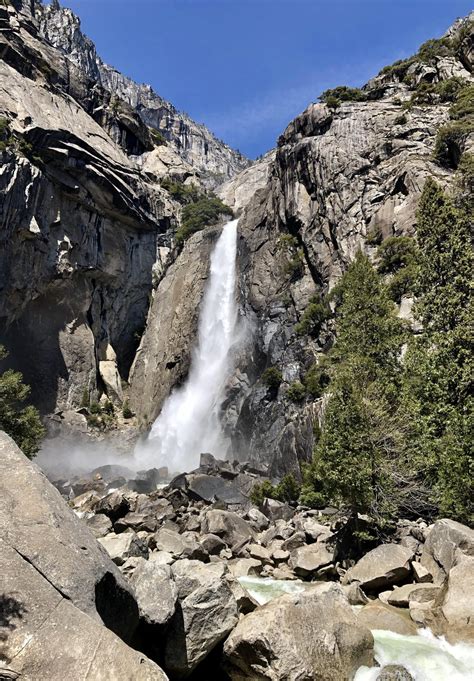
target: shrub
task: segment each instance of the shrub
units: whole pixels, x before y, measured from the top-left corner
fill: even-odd
[[[268,367],[262,374],[261,378],[263,382],[266,386],[272,390],[278,390],[279,387],[283,379],[282,373],[278,368],[273,366],[274,367]]]
[[[468,197],[472,203],[474,192],[474,154],[465,152],[462,156],[457,169],[458,173],[458,182],[460,190]]]
[[[331,310],[326,300],[324,299],[318,294],[312,297],[310,303],[306,308],[300,321],[295,326],[296,333],[303,335],[311,335],[315,337],[319,335],[322,325],[331,315]]]
[[[224,215],[233,216],[232,210],[216,197],[203,196],[197,201],[183,207],[181,225],[176,234],[176,240],[178,244],[182,243],[192,234],[203,229],[207,226],[216,222],[220,215]]]
[[[465,141],[470,133],[474,132],[474,120],[462,119],[450,123],[444,126],[439,129],[435,140],[434,157],[440,164],[450,167],[456,168],[460,160]]]
[[[83,408],[89,408],[90,404],[90,394],[88,388],[84,388],[81,400],[80,407]]]
[[[380,244],[380,243],[382,239],[382,234],[379,227],[372,227],[367,233],[366,237],[366,241],[369,245],[374,246]]]
[[[285,265],[284,270],[286,274],[290,277],[290,280],[294,281],[300,278],[304,273],[304,254],[302,249],[297,249],[296,253],[289,259]]]
[[[318,363],[313,364],[306,373],[304,379],[304,383],[307,394],[315,399],[317,399],[321,397],[330,383],[330,378],[328,362],[327,358],[323,356]]]
[[[160,183],[163,188],[167,190],[174,199],[183,204],[186,204],[196,202],[204,196],[194,184],[188,185],[182,184],[184,183],[174,181],[169,178],[163,178]]]
[[[392,273],[401,268],[408,265],[413,261],[415,254],[415,240],[411,237],[405,236],[399,237],[393,236],[384,240],[377,250],[377,255],[379,260],[378,271],[383,274]]]
[[[96,401],[90,403],[89,410],[90,414],[99,414],[101,413],[101,409],[100,404]]]
[[[445,37],[438,39],[431,39],[422,44],[418,51],[417,56],[418,59],[426,63],[433,61],[438,57],[443,56],[452,56],[454,53],[454,48],[453,43],[450,38]]]
[[[162,146],[167,144],[167,141],[165,137],[162,132],[155,128],[150,128],[150,133],[152,140],[156,147],[157,146]]]
[[[22,374],[12,370],[7,370],[0,375],[0,428],[10,435],[26,456],[32,459],[39,449],[40,442],[45,433],[38,410],[31,405],[23,406],[30,393],[30,387],[24,384]],[[0,345],[0,360],[4,360],[8,355],[4,348]]]
[[[125,400],[122,407],[122,414],[125,419],[129,419],[133,417],[134,414],[130,408],[129,404],[127,400]]]
[[[274,486],[270,481],[266,480],[264,482],[255,484],[250,494],[250,499],[256,506],[261,506],[265,498],[275,499],[276,500],[289,503],[297,501],[301,490],[301,486],[296,480],[293,474],[289,473],[284,476],[280,482]]]
[[[336,108],[341,102],[352,101],[367,101],[367,96],[365,92],[358,88],[353,88],[345,86],[338,86],[338,87],[324,91],[319,97],[320,101],[327,104],[329,107]]]
[[[290,400],[294,402],[301,402],[305,398],[306,394],[306,389],[304,385],[299,381],[295,381],[290,385],[288,390],[287,395]]]
[[[458,89],[454,102],[450,108],[450,117],[453,119],[458,120],[474,116],[474,85],[470,84]]]

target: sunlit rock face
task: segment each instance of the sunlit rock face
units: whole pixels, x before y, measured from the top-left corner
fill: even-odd
[[[98,83],[106,90],[127,103],[137,112],[145,124],[159,130],[182,159],[198,172],[203,182],[211,188],[230,178],[250,164],[249,160],[217,138],[203,125],[195,122],[187,115],[178,111],[171,103],[165,100],[148,85],[138,84],[112,67],[104,63],[98,54],[92,41],[81,32],[80,20],[71,10],[60,7],[58,3],[53,2],[49,5],[36,4],[35,15],[40,33],[53,45],[63,53],[89,77]]]

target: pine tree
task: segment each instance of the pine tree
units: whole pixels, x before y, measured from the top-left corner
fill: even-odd
[[[22,374],[12,370],[8,370],[0,374],[0,430],[3,430],[12,437],[28,458],[33,458],[39,448],[39,443],[44,434],[44,428],[41,423],[39,414],[36,408],[30,405],[23,406],[30,392],[30,387],[24,384]],[[8,356],[4,348],[0,345],[0,361]]]
[[[398,399],[401,374],[399,355],[404,336],[402,323],[395,315],[395,308],[368,258],[359,252],[338,286],[335,295],[338,301],[336,320],[336,343],[331,353],[332,375],[321,436],[315,450],[312,464],[306,469],[301,500],[312,504],[332,502],[345,505],[353,512],[369,513],[381,524],[400,505],[403,494],[401,487],[408,484],[410,478],[403,469],[406,437],[405,421],[399,416]]]
[[[472,516],[473,483],[474,469],[472,452],[473,408],[473,374],[472,343],[473,313],[470,291],[473,270],[472,225],[468,209],[447,196],[431,178],[426,184],[420,201],[417,219],[417,237],[419,248],[419,263],[415,284],[417,299],[415,310],[423,328],[421,334],[411,340],[405,361],[404,397],[411,419],[415,436],[412,441],[411,456],[425,479],[433,489],[433,499],[441,513],[467,522]]]

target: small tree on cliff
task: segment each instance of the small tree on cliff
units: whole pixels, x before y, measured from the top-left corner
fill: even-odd
[[[474,255],[472,240],[472,217],[468,205],[458,204],[444,193],[434,181],[429,179],[426,183],[420,202],[417,218],[418,268],[414,286],[417,299],[415,310],[422,324],[422,332],[410,341],[405,361],[404,396],[415,434],[411,441],[411,456],[427,482],[433,489],[433,498],[442,514],[466,521],[472,518],[474,459],[472,450],[474,413],[472,378],[474,374],[474,364],[472,350],[472,328],[474,319],[471,290]]]
[[[395,315],[395,309],[368,258],[359,252],[338,286],[335,294],[338,301],[336,324],[337,339],[331,355],[332,376],[321,436],[315,450],[312,464],[306,470],[302,496],[304,502],[314,504],[333,502],[346,505],[354,512],[369,513],[381,523],[402,502],[402,486],[408,492],[410,487],[405,465],[406,429],[399,411],[398,398],[401,374],[399,355],[404,336],[402,323]]]
[[[12,370],[8,370],[0,374],[0,428],[12,437],[28,458],[33,458],[39,448],[39,444],[44,434],[44,428],[41,423],[40,417],[36,408],[30,405],[23,406],[30,392],[30,387],[24,384],[22,374]],[[0,360],[5,359],[8,355],[3,346],[0,346]]]

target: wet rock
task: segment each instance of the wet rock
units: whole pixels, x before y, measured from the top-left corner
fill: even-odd
[[[414,681],[414,677],[403,667],[399,665],[385,665],[382,669],[378,675],[376,681]]]
[[[169,565],[159,565],[155,560],[141,562],[134,571],[130,581],[134,589],[141,617],[149,624],[156,625],[162,625],[169,621],[175,611],[178,593]]]
[[[399,583],[407,579],[411,573],[411,567],[410,562],[413,557],[413,553],[410,549],[394,544],[383,544],[370,551],[357,562],[356,565],[348,570],[344,578],[343,583],[347,584],[355,581],[359,582],[361,587],[366,591],[380,591],[391,585]]]
[[[225,643],[224,652],[227,670],[232,680],[239,681],[246,679],[267,678],[276,681],[296,681],[303,678],[312,679],[351,679],[360,665],[373,665],[373,639],[369,630],[358,624],[356,618],[341,591],[335,584],[326,590],[315,589],[310,592],[282,596],[242,618]]]
[[[135,532],[125,532],[118,535],[111,533],[98,539],[116,565],[122,565],[128,558],[135,557],[139,557],[148,558],[148,549],[145,543],[139,539]]]

